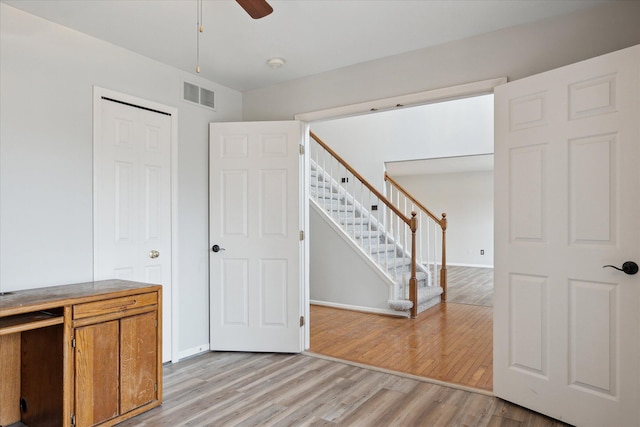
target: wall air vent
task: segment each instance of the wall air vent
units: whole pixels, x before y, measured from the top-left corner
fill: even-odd
[[[215,111],[215,94],[213,91],[203,88],[191,83],[184,82],[183,87],[183,99],[190,102],[195,103],[207,108],[214,109]]]
[[[183,98],[188,101],[196,103],[199,103],[199,87],[193,84],[186,82],[184,82]]]

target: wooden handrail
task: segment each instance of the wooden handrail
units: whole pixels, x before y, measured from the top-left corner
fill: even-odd
[[[418,201],[405,189],[396,181],[392,178],[385,171],[384,176],[385,181],[389,181],[394,186],[408,199],[416,206],[428,215],[433,220],[441,226],[439,227],[446,229],[446,215],[444,212],[441,219],[437,218],[432,212],[425,207]]]
[[[359,180],[383,203],[408,225],[411,227],[411,218],[407,217],[381,193],[376,189],[361,175],[347,162],[334,151],[316,135],[310,130],[310,136],[332,156]]]

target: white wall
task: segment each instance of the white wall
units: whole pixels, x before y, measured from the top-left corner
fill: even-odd
[[[379,190],[384,190],[384,166],[387,162],[493,153],[493,94],[476,97],[372,114],[312,123],[311,128],[314,132]],[[491,266],[493,261],[493,219],[492,172],[478,173],[434,175],[392,176],[424,205],[437,215],[446,212],[449,218],[449,230],[447,238],[447,255],[449,264]],[[335,286],[334,282],[312,274],[310,284],[312,294],[322,292],[332,297],[336,303],[347,297],[346,293],[354,287],[353,282],[347,287]],[[311,271],[322,270],[326,260],[318,256],[319,249],[311,254]],[[325,236],[322,232],[314,228],[323,224],[311,221],[311,248],[317,247],[314,236]],[[346,251],[335,257],[347,257]],[[485,256],[479,255],[481,249],[485,250]],[[328,290],[322,290],[322,286],[329,286]],[[367,286],[366,280],[360,286]]]
[[[0,290],[5,291],[93,280],[92,212],[92,89],[95,85],[176,107],[179,120],[179,295],[179,350],[184,351],[208,343],[208,122],[240,120],[242,100],[240,93],[58,25],[0,3]],[[181,101],[182,79],[215,90],[218,108],[215,112]]]
[[[278,85],[243,93],[243,116],[245,120],[270,120],[289,119],[298,114],[471,82],[505,76],[514,80],[640,43],[640,1],[623,1],[536,23],[505,29],[475,37],[352,66]]]
[[[355,309],[378,311],[388,311],[387,302],[390,296],[390,288],[382,277],[359,255],[355,252],[351,245],[340,236],[315,209],[310,209],[310,255],[311,259],[310,272],[310,301],[315,302],[328,303],[332,305],[344,306]]]
[[[311,130],[357,170],[378,189],[382,190],[384,185],[384,162],[493,153],[493,94],[476,97],[365,115],[312,123]]]
[[[447,261],[449,265],[457,265],[493,267],[493,171],[479,171],[475,172],[397,176],[392,177],[438,216],[445,211],[448,220],[447,237]],[[484,255],[480,255],[480,249],[484,249]]]

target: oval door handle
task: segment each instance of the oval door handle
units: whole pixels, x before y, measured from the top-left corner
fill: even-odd
[[[153,259],[156,258],[158,258],[160,255],[159,251],[155,250],[151,250],[149,254],[149,257]]]
[[[610,267],[623,272],[629,275],[633,275],[639,272],[639,268],[638,264],[632,261],[627,261],[622,264],[622,268],[617,267],[612,265],[607,265],[603,266],[603,268],[608,267]]]
[[[222,250],[225,250],[225,248],[220,247],[220,246],[216,244],[212,246],[212,251],[216,253]]]

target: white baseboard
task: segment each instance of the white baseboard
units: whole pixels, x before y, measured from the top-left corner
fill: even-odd
[[[210,343],[206,343],[196,347],[192,347],[192,348],[181,351],[178,354],[179,360],[209,351],[210,347]],[[178,361],[173,361],[176,362]]]
[[[338,303],[323,301],[314,300],[310,300],[310,304],[330,307],[350,310],[369,313],[389,315],[399,317],[409,317],[406,313],[393,310],[380,308],[360,306]]]
[[[475,264],[459,263],[455,263],[447,262],[447,266],[458,266],[465,267],[484,268],[494,268],[494,266],[493,265]]]

